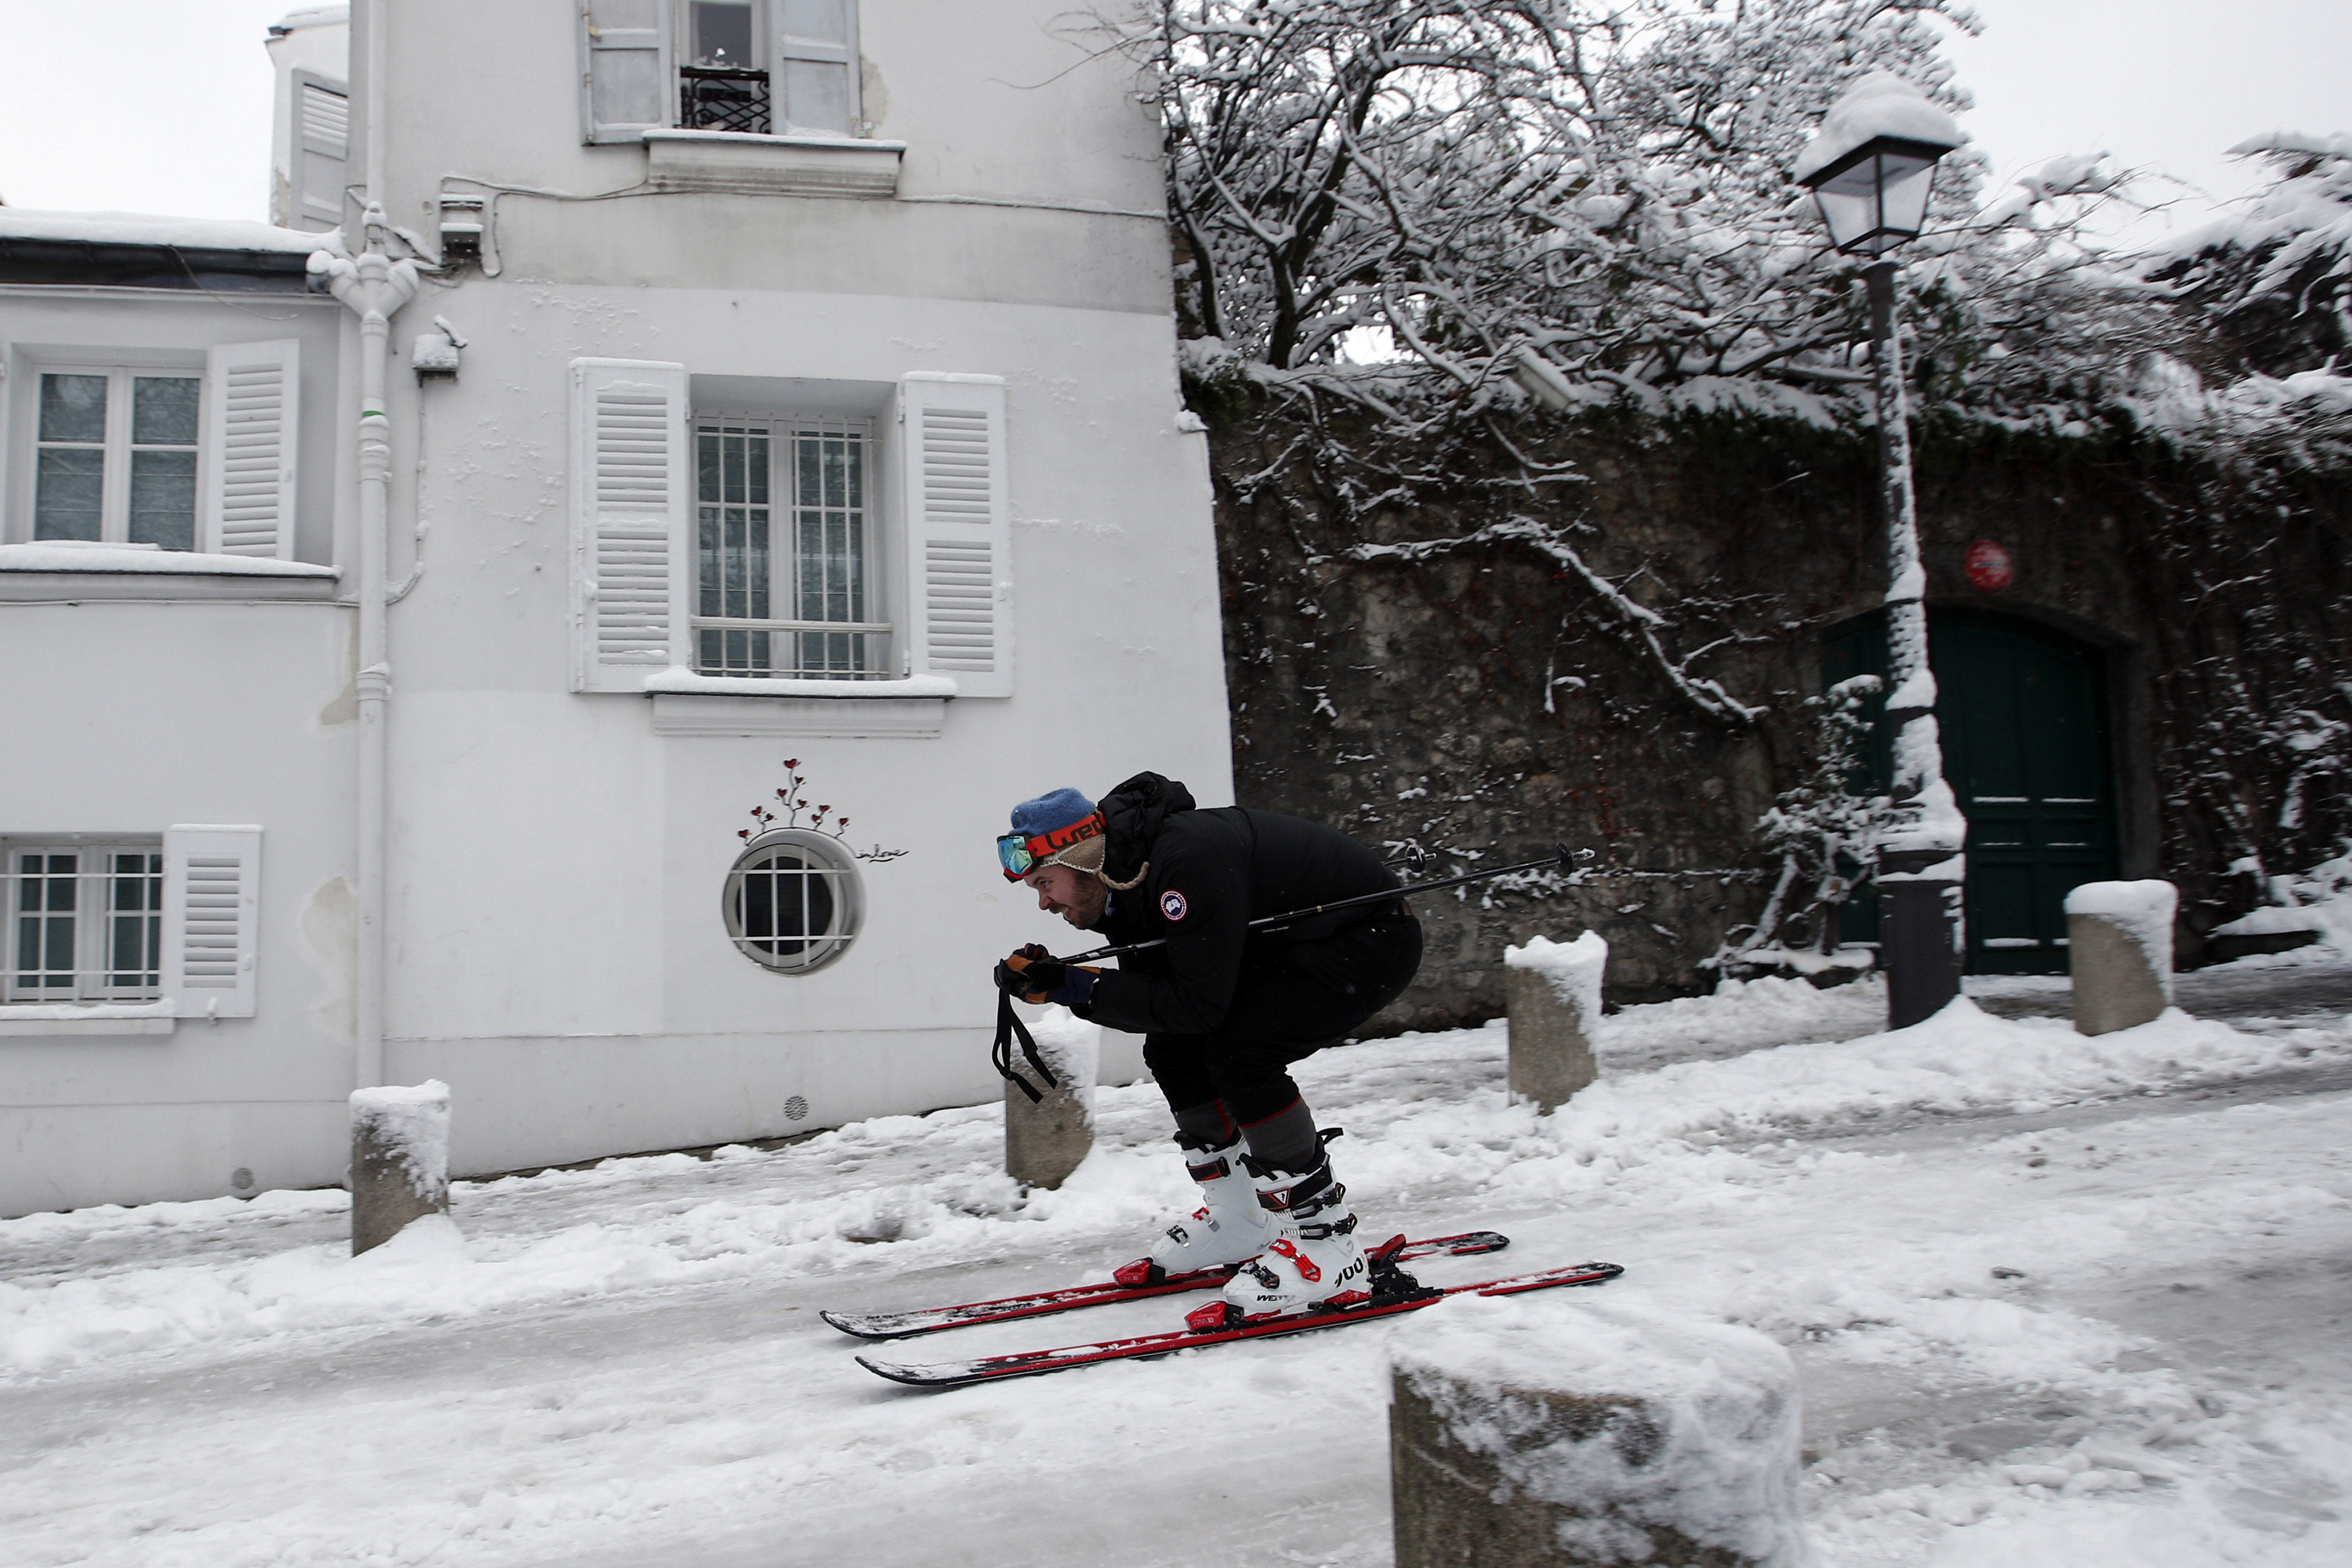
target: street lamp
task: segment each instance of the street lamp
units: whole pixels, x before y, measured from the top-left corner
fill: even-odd
[[[1859,79],[1831,109],[1792,174],[1812,190],[1837,250],[1874,258],[1864,273],[1870,311],[1889,577],[1885,595],[1890,684],[1885,710],[1894,732],[1893,821],[1880,837],[1881,958],[1888,974],[1888,1026],[1901,1028],[1933,1016],[1958,994],[1964,952],[1965,822],[1943,772],[1927,638],[1903,363],[1895,324],[1897,265],[1885,255],[1921,232],[1936,162],[1967,139],[1950,118],[1899,77],[1877,71]]]

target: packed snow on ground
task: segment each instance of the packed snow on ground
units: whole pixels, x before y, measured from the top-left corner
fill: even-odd
[[[1023,1194],[1001,1174],[1002,1110],[992,1104],[856,1123],[773,1152],[740,1148],[456,1185],[453,1211],[352,1259],[343,1194],[320,1192],[27,1216],[0,1226],[0,1560],[170,1568],[373,1563],[601,1568],[803,1564],[1388,1564],[1388,1326],[1367,1326],[932,1394],[873,1378],[815,1313],[989,1297],[1101,1277],[1190,1193],[1150,1084],[1100,1089],[1097,1152],[1061,1191]],[[2352,1034],[2336,1019],[2244,1031],[2175,1011],[2143,1027],[2085,1039],[2061,1019],[1994,1017],[1967,1000],[1913,1030],[1874,1034],[1883,992],[1763,979],[1604,1020],[1601,1080],[1549,1118],[1507,1099],[1503,1025],[1327,1050],[1298,1069],[1369,1234],[1504,1228],[1509,1252],[1415,1265],[1433,1284],[1602,1258],[1628,1270],[1604,1288],[1518,1298],[1520,1312],[1575,1315],[1579,1302],[1759,1331],[1796,1357],[1806,1391],[1806,1523],[1826,1568],[2352,1562],[2351,1115]],[[901,1359],[957,1358],[1175,1326],[1181,1297],[898,1343]]]

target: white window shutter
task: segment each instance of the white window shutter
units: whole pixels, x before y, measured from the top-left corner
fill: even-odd
[[[320,232],[340,227],[343,220],[348,176],[350,115],[348,87],[341,81],[299,70],[293,73],[292,124],[289,170],[290,227]]]
[[[169,826],[163,836],[164,865],[162,989],[179,1017],[246,1017],[255,1016],[261,828],[254,826]]]
[[[668,0],[585,0],[581,6],[581,99],[583,141],[593,144],[639,141],[646,131],[671,124],[671,100],[676,90],[671,42],[671,6]]]
[[[861,111],[856,0],[772,0],[776,58],[772,68],[779,132],[790,129],[822,131],[843,135],[855,134]]]
[[[910,671],[953,677],[962,696],[1005,697],[1013,691],[1012,559],[1005,453],[1005,391],[1003,377],[915,372],[899,384],[908,574],[907,648]]]
[[[291,339],[216,346],[208,352],[203,395],[204,439],[201,446],[199,550],[211,552],[290,559],[294,545],[299,447],[299,342]]]
[[[646,677],[671,666],[689,663],[693,560],[689,525],[692,472],[688,456],[688,381],[684,364],[583,358],[572,363],[572,628],[573,691],[642,693]]]

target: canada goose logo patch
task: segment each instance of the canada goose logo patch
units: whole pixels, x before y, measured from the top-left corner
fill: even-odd
[[[1185,896],[1181,891],[1171,889],[1160,894],[1160,905],[1166,919],[1171,921],[1180,921],[1185,918],[1189,908]]]

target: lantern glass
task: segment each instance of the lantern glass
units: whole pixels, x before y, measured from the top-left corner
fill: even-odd
[[[1878,256],[1916,237],[1924,226],[1934,167],[1942,150],[1889,138],[1878,138],[1841,160],[1811,182],[1824,222],[1837,248],[1845,253]]]

